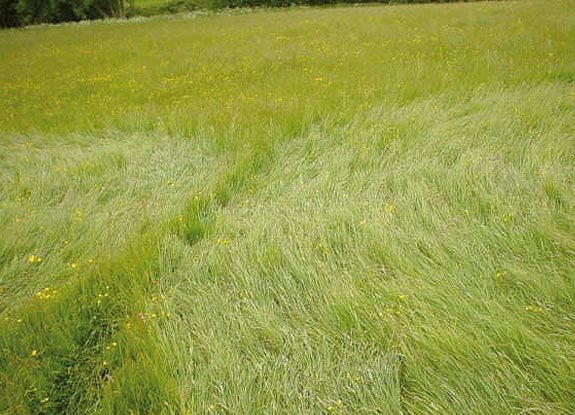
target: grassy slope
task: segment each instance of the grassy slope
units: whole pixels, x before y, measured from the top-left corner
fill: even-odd
[[[575,242],[575,85],[573,1],[528,1],[466,4],[300,10],[235,16],[36,28],[0,32],[0,167],[2,200],[0,254],[0,413],[182,413],[499,414],[520,413],[569,414],[575,412],[574,294]]]

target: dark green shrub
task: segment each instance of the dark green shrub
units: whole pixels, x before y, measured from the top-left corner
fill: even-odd
[[[0,0],[0,27],[16,26],[20,24],[51,23],[108,17],[125,17],[133,6],[134,0]]]
[[[0,0],[0,27],[14,27],[20,25],[20,19],[16,7],[19,0]]]
[[[47,22],[52,23],[68,21],[75,21],[91,17],[90,13],[92,0],[19,0],[16,6],[16,9],[20,17],[20,21],[24,24],[41,23]]]

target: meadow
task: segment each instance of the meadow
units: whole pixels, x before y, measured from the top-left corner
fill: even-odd
[[[529,414],[570,415],[575,407],[575,0],[527,0],[471,3],[287,9],[40,26],[0,31],[0,414],[291,414],[488,415]]]

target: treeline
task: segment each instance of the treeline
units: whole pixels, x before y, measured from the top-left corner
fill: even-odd
[[[162,4],[143,8],[139,7],[138,0],[0,0],[0,27],[13,27],[41,23],[55,23],[69,21],[77,21],[89,19],[116,18],[124,18],[139,15],[146,15],[174,13],[199,9],[214,9],[248,7],[283,7],[293,5],[317,5],[343,3],[366,3],[374,0],[167,0]],[[460,1],[462,0],[380,0],[379,3],[423,3]]]
[[[134,5],[134,0],[0,0],[0,27],[11,27],[39,23],[55,23],[69,21],[76,21],[90,19],[97,19],[111,17],[127,17]]]
[[[131,14],[136,15],[146,15],[167,14],[180,12],[191,11],[198,9],[216,9],[247,7],[285,7],[293,5],[308,5],[312,6],[317,5],[371,3],[375,2],[380,3],[440,3],[464,1],[469,0],[170,0],[166,0],[163,4],[139,9],[138,0],[136,0],[135,7],[131,9]]]

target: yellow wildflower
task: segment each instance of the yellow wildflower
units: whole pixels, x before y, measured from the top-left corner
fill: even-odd
[[[47,287],[42,290],[38,291],[35,295],[37,297],[44,300],[49,299],[58,292],[55,290],[53,290],[48,287]]]

